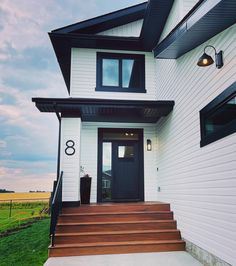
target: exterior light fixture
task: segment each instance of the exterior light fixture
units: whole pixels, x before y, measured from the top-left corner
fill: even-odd
[[[152,144],[150,139],[147,139],[147,151],[151,151],[152,149]]]
[[[216,68],[220,69],[223,65],[223,51],[219,51],[217,54],[215,47],[210,45],[208,45],[204,48],[204,52],[203,54],[199,59],[197,65],[201,67],[209,66],[210,65],[214,63],[214,61],[212,57],[205,52],[206,50],[206,48],[213,48],[215,52],[215,58]]]

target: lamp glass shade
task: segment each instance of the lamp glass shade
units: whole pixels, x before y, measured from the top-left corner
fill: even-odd
[[[151,151],[152,150],[152,146],[151,141],[149,138],[147,141],[147,151]]]
[[[201,67],[202,67],[208,66],[214,63],[214,61],[211,56],[207,55],[209,54],[204,53],[199,59],[197,65]]]

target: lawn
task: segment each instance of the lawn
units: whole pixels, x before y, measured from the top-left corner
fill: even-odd
[[[9,236],[0,238],[0,266],[42,266],[47,259],[48,254],[49,236],[49,225],[50,221],[48,218],[37,222],[33,224],[29,227],[21,230]]]
[[[0,201],[0,234],[3,232],[17,228],[22,225],[29,222],[31,220],[38,218],[48,217],[48,201],[32,202],[15,202],[13,201],[11,205],[11,211],[10,208],[10,202],[4,202]]]

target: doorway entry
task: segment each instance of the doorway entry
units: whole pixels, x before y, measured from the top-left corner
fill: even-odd
[[[144,191],[143,148],[143,129],[103,129],[98,129],[98,194],[98,202],[114,202],[137,201],[144,201]]]

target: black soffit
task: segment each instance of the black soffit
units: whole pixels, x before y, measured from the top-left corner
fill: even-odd
[[[189,13],[171,32],[163,41],[154,48],[154,56],[157,58],[170,59],[174,59],[178,58],[184,54],[200,45],[214,36],[232,25],[236,22],[236,0],[205,0],[199,2]]]
[[[169,114],[172,110],[174,105],[174,101],[138,101],[116,100],[88,99],[72,98],[62,99],[64,98],[33,98],[32,101],[35,102],[36,107],[42,112],[50,112],[61,113],[61,117],[81,117],[82,121],[101,122],[128,122],[151,123],[156,123],[160,118]]]

